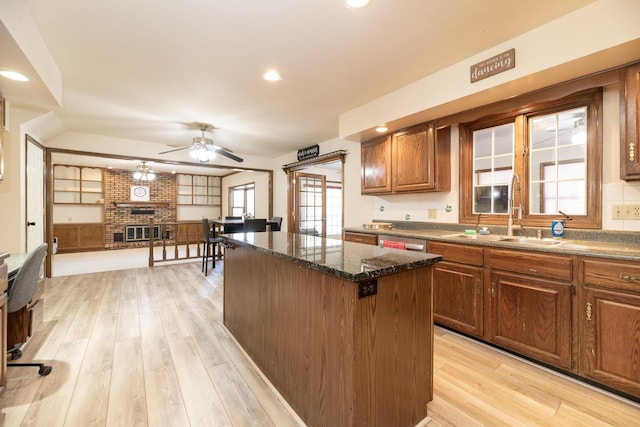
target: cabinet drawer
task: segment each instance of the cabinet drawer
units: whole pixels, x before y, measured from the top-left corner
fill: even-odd
[[[531,252],[504,250],[490,250],[490,268],[493,270],[501,270],[520,273],[531,276],[535,276],[566,281],[573,281],[573,258],[569,256],[553,255]]]
[[[592,285],[607,288],[612,288],[636,292],[640,292],[640,264],[636,263],[615,262],[589,259],[583,259],[583,283],[586,285]]]
[[[470,245],[461,245],[436,242],[429,242],[428,247],[428,251],[429,253],[442,255],[444,261],[453,262],[477,266],[483,266],[483,248],[481,247]]]
[[[344,240],[347,241],[366,244],[374,245],[378,245],[378,239],[377,235],[373,234],[362,233],[348,232],[344,232]]]

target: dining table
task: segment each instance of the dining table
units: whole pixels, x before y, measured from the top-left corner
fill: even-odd
[[[211,219],[210,221],[216,228],[216,234],[222,234],[243,232],[244,219],[226,219],[220,218],[218,219]],[[278,221],[273,219],[267,219],[266,224],[269,227],[271,227],[278,224]]]

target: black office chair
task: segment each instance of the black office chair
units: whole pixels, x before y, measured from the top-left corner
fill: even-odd
[[[48,248],[47,244],[43,243],[28,255],[15,277],[9,284],[8,291],[8,296],[7,313],[13,313],[25,307],[33,297],[36,292],[43,260]],[[9,367],[22,366],[30,366],[39,367],[38,373],[42,376],[48,375],[51,371],[53,367],[40,363],[12,363],[8,364]],[[22,355],[21,348],[25,343],[18,343],[13,348],[8,350],[6,354],[11,355],[11,360],[19,359]]]
[[[207,277],[208,273],[208,261],[210,257],[212,261],[212,267],[215,268],[216,255],[215,251],[217,245],[223,243],[223,239],[215,237],[215,228],[211,229],[209,223],[208,218],[202,218],[203,228],[203,246],[202,271]]]
[[[270,220],[276,222],[275,224],[271,224],[270,226],[270,230],[273,231],[281,231],[281,226],[283,218],[275,216]]]
[[[260,219],[244,219],[243,232],[266,232],[266,226],[267,220],[264,218]]]

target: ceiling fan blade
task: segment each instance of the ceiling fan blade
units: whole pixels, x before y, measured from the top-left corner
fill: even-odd
[[[217,145],[212,145],[212,148],[216,151],[225,151],[231,153],[233,153],[233,150],[227,148],[216,144]]]
[[[243,159],[233,154],[232,154],[231,150],[215,145],[211,144],[206,144],[206,149],[213,152],[217,154],[220,154],[238,162],[243,162]]]
[[[170,150],[158,153],[159,155],[169,153],[186,149],[192,148],[192,145],[188,145],[190,146],[186,146]]]
[[[220,150],[216,150],[217,153],[229,158],[238,162],[243,162],[243,159],[223,149],[218,149]]]

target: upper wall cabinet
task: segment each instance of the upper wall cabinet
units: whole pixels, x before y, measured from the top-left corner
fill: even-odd
[[[450,191],[450,127],[435,130],[434,124],[417,126],[389,136],[373,139],[362,144],[361,190],[362,194],[387,194],[417,192]]]
[[[636,64],[622,70],[620,105],[620,119],[621,169],[621,179],[626,180],[640,180],[640,148],[638,144],[640,143],[640,127],[639,123],[640,119],[640,64]]]

